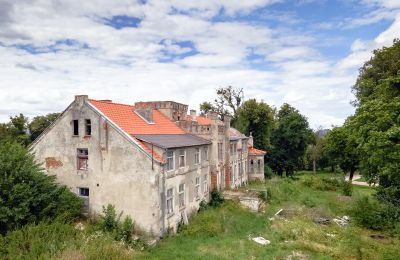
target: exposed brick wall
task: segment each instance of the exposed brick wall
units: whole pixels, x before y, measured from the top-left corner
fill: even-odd
[[[230,188],[231,178],[231,168],[229,166],[225,166],[225,188],[228,189]]]
[[[55,157],[48,157],[46,158],[45,159],[45,165],[46,169],[54,168],[58,168],[63,166],[63,163],[60,161],[55,159]]]
[[[217,189],[218,185],[217,187],[217,174],[216,172],[212,172],[211,175],[211,189]]]

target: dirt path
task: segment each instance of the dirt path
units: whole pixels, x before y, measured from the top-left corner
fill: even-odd
[[[373,184],[371,185],[366,182],[360,181],[356,181],[362,177],[359,175],[354,175],[353,178],[352,184],[355,185],[361,186],[374,187],[379,185],[377,184]],[[349,180],[349,176],[347,176],[344,178],[348,181]]]

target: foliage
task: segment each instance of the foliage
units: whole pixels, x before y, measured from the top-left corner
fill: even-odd
[[[199,205],[199,209],[198,212],[204,211],[205,210],[209,207],[206,201],[204,200],[202,200]]]
[[[31,141],[33,141],[49,126],[55,121],[60,114],[61,113],[50,113],[44,116],[38,116],[34,117],[30,123],[28,125],[30,136]]]
[[[272,108],[267,104],[262,101],[258,103],[256,99],[250,99],[245,101],[242,106],[237,109],[237,118],[233,125],[235,127],[240,131],[248,135],[252,134],[254,138],[254,147],[265,150],[269,147],[269,143],[271,132],[273,128],[274,121],[274,112]]]
[[[354,174],[358,167],[359,163],[359,153],[357,148],[358,144],[355,136],[347,125],[343,127],[335,127],[327,136],[325,150],[328,155],[345,173],[350,172],[350,179],[352,179]]]
[[[10,117],[10,121],[8,123],[4,123],[0,124],[0,142],[11,141],[15,141],[25,146],[27,146],[30,142],[29,132],[28,127],[28,118],[23,115],[24,114],[19,114],[18,116]]]
[[[271,179],[273,176],[273,172],[271,168],[272,167],[267,166],[269,165],[264,164],[264,176],[266,180],[269,179]]]
[[[281,176],[283,172],[285,172],[288,177],[293,174],[295,169],[302,168],[302,161],[308,144],[311,140],[311,131],[307,119],[296,109],[285,103],[278,112],[277,117],[277,127],[272,131],[271,142],[271,148],[269,153],[267,153],[267,161],[271,168]]]
[[[378,198],[382,201],[387,201],[396,205],[400,206],[400,106],[400,64],[399,60],[400,54],[400,40],[395,40],[392,47],[385,47],[374,51],[374,56],[360,69],[360,73],[356,83],[353,89],[356,94],[357,99],[355,103],[357,109],[350,123],[357,141],[360,155],[360,172],[364,176],[371,182],[375,182],[379,181]]]
[[[102,208],[103,215],[101,216],[101,220],[100,224],[103,230],[106,231],[111,232],[117,229],[118,223],[118,221],[116,211],[114,206],[110,204],[106,205],[108,206],[103,206]]]
[[[381,203],[369,197],[361,197],[355,204],[352,210],[352,215],[356,222],[358,224],[364,227],[376,230],[390,229],[394,229],[396,225],[400,224],[400,209],[392,204],[390,203]]]
[[[200,104],[200,110],[202,114],[206,114],[210,112],[214,112],[218,114],[222,119],[224,115],[228,115],[232,116],[232,122],[236,121],[237,110],[242,104],[244,100],[243,93],[243,88],[234,88],[231,86],[226,87],[221,87],[216,90],[217,97],[213,103],[209,102],[204,102]]]
[[[224,201],[224,199],[222,195],[218,190],[214,189],[211,192],[211,198],[208,205],[211,207],[219,207]]]
[[[41,167],[34,159],[34,155],[21,145],[14,142],[7,142],[0,144],[0,212],[0,233],[4,233],[8,231],[22,226],[29,223],[37,223],[42,220],[58,218],[65,220],[71,220],[79,216],[82,203],[81,199],[79,198],[66,187],[57,185],[54,177],[45,175]]]
[[[342,188],[342,194],[346,196],[352,196],[353,191],[353,187],[351,182],[349,181],[343,181]]]

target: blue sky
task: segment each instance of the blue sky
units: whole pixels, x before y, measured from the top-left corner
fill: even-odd
[[[116,1],[99,0],[95,1],[20,1],[2,0],[0,6],[0,121],[7,121],[9,116],[22,112],[30,117],[51,112],[62,111],[73,99],[75,94],[86,94],[95,99],[112,99],[119,102],[132,103],[136,101],[169,99],[189,104],[190,108],[197,109],[200,102],[213,100],[216,88],[229,85],[244,89],[245,97],[262,100],[277,108],[286,102],[294,106],[307,116],[312,127],[339,125],[355,110],[349,103],[354,98],[350,90],[356,79],[359,67],[370,58],[373,49],[390,46],[394,38],[400,36],[400,0],[250,0],[246,1],[214,0],[193,1],[173,0],[134,1],[130,0]]]

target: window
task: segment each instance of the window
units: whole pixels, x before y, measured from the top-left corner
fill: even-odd
[[[90,136],[91,134],[91,121],[90,119],[86,119],[85,122],[85,135]]]
[[[239,168],[239,176],[242,176],[243,171],[242,162],[239,162],[238,166]]]
[[[179,207],[181,208],[185,206],[185,186],[184,184],[180,184],[179,187]]]
[[[88,168],[88,149],[78,149],[77,152],[77,169],[80,170],[87,170]]]
[[[261,169],[261,161],[259,158],[258,163],[258,171],[262,170]]]
[[[208,186],[207,175],[204,175],[203,186],[203,192],[206,193],[208,192]]]
[[[169,171],[174,169],[174,152],[172,151],[167,151],[167,155],[166,170]]]
[[[195,198],[198,199],[199,199],[200,193],[200,177],[196,177],[195,182]]]
[[[89,197],[89,188],[79,188],[79,196],[88,197]]]
[[[223,144],[222,143],[218,143],[218,160],[222,160],[222,156],[223,150],[222,151]]]
[[[232,143],[231,145],[230,143],[230,154],[233,155],[236,153],[236,143]]]
[[[250,172],[253,173],[254,173],[254,163],[252,159],[250,161]]]
[[[79,134],[79,121],[77,120],[73,120],[73,134],[74,136],[78,136]]]
[[[184,167],[185,165],[185,151],[186,150],[182,149],[180,150],[179,151],[179,167]]]
[[[205,160],[209,161],[207,160],[209,160],[208,155],[208,146],[206,146],[205,148],[204,146],[204,150]]]
[[[173,212],[173,189],[171,188],[167,190],[166,204],[167,208],[167,214],[172,214]]]
[[[200,162],[200,148],[195,148],[195,164],[199,164]]]

